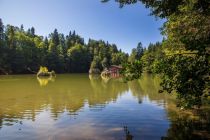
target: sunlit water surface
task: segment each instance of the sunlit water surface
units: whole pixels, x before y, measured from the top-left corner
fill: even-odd
[[[160,79],[145,74],[140,80],[125,83],[118,79],[102,79],[96,76],[91,76],[84,74],[71,74],[69,75],[59,75],[55,78],[39,79],[34,75],[6,76],[0,76],[0,140],[88,140],[147,140],[170,139],[184,140],[187,139],[208,139],[208,133],[209,131],[207,123],[201,124],[203,126],[198,128],[200,123],[185,120],[177,111],[174,101],[176,100],[170,94],[158,94]],[[205,132],[201,134],[198,132]]]

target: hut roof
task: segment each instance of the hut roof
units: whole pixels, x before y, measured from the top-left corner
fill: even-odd
[[[122,69],[122,66],[115,65],[111,65],[110,68],[115,68]]]

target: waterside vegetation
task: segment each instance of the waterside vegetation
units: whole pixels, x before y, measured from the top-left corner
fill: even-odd
[[[210,95],[210,23],[210,0],[161,0],[116,0],[117,3],[119,3],[120,7],[133,4],[140,2],[145,5],[145,7],[151,9],[151,14],[157,18],[166,19],[161,29],[162,34],[165,38],[161,44],[155,44],[155,46],[148,47],[148,49],[145,54],[140,60],[139,65],[136,65],[136,63],[132,63],[128,64],[124,69],[124,75],[126,76],[128,70],[132,73],[128,75],[128,80],[139,79],[143,71],[138,68],[144,68],[148,71],[160,75],[162,80],[161,84],[162,90],[159,92],[166,91],[169,93],[177,92],[177,98],[179,101],[178,105],[183,107],[181,108],[199,107],[203,104],[209,99]],[[104,0],[101,2],[106,2],[110,0]],[[141,67],[142,65],[147,67]]]

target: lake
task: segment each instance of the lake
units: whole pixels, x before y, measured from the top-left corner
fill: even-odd
[[[86,74],[64,74],[59,75],[55,78],[39,79],[34,75],[0,76],[0,140],[89,140],[176,140],[188,140],[192,139],[199,140],[203,140],[210,139],[210,125],[209,121],[210,115],[209,111],[204,110],[197,112],[183,111],[176,107],[175,102],[175,95],[171,95],[164,93],[158,93],[160,80],[158,77],[154,77],[150,75],[145,75],[139,80],[125,83],[120,79],[102,79],[97,76],[90,76]]]

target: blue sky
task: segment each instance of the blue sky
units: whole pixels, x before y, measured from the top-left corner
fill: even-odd
[[[111,43],[115,43],[120,48],[124,51],[130,53],[132,48],[136,47],[138,42],[142,42],[143,46],[147,46],[151,42],[161,41],[162,37],[159,30],[164,20],[156,19],[152,16],[149,16],[150,11],[147,9],[140,3],[119,8],[119,4],[112,1],[107,3],[101,3],[100,0],[0,0],[0,17],[3,21],[5,25],[8,24],[19,26],[23,24],[25,29],[33,26],[36,30],[36,33],[40,35],[46,36],[56,28],[58,29],[58,31],[67,35],[70,30],[75,30],[80,35],[85,38],[86,42],[89,38],[98,39],[102,39]]]

